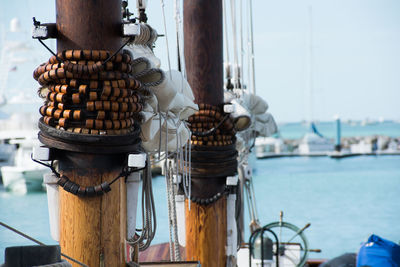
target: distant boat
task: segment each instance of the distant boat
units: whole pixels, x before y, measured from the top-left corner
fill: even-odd
[[[300,141],[298,149],[299,154],[306,155],[319,154],[327,152],[333,151],[334,147],[333,142],[323,136],[318,130],[314,122],[313,115],[313,96],[314,90],[313,61],[313,30],[312,9],[310,5],[309,10],[309,27],[310,25],[309,34],[309,67],[308,71],[309,79],[308,91],[309,99],[309,115],[308,122],[310,126],[310,132],[306,133],[304,137]]]
[[[39,141],[37,139],[29,138],[23,139],[14,139],[10,140],[10,144],[15,144],[18,148],[17,148],[14,160],[14,165],[6,166],[1,167],[1,172],[2,176],[3,184],[6,190],[23,194],[29,192],[42,190],[43,176],[44,173],[48,172],[47,168],[32,161],[31,156],[33,146],[39,145]]]
[[[0,163],[9,162],[12,157],[13,152],[14,154],[15,149],[15,145],[11,144],[8,143],[8,140],[0,140]]]
[[[266,155],[271,154],[279,154],[288,152],[287,146],[285,144],[282,138],[278,137],[279,138],[271,137],[266,137],[260,138],[260,137],[256,139],[255,143],[255,147],[256,157],[260,158]]]
[[[372,120],[369,118],[367,118],[361,121],[361,126],[373,125],[378,124],[378,121]]]
[[[317,129],[314,123],[311,123],[311,131],[305,134],[305,135],[301,140],[299,144],[298,150],[299,154],[305,155],[309,154],[330,152],[334,150],[334,145],[332,141],[327,138],[324,137]]]

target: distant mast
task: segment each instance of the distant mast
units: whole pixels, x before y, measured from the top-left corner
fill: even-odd
[[[308,6],[309,24],[309,49],[308,76],[308,93],[307,95],[308,99],[307,120],[310,125],[314,122],[313,109],[313,93],[314,89],[313,78],[313,59],[314,61],[313,54],[313,23],[312,6]]]

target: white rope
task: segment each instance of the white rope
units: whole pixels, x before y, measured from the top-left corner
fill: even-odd
[[[128,244],[133,245],[139,244],[139,249],[142,251],[149,247],[151,242],[155,235],[157,225],[156,220],[156,214],[155,209],[154,198],[152,188],[151,164],[147,164],[146,168],[143,174],[142,187],[142,228],[140,232],[139,238],[135,239],[135,237],[127,241]],[[149,156],[147,156],[147,162],[150,162]]]
[[[170,57],[168,41],[168,36],[166,22],[165,11],[165,7],[164,0],[160,0],[161,2],[162,11],[163,19],[164,29],[165,33],[166,45],[167,54],[168,62],[169,71],[171,71],[171,67]],[[172,80],[171,72],[170,73],[170,77]]]
[[[176,202],[176,198],[175,186],[172,186],[171,190],[172,196],[172,214],[173,224],[174,242],[174,246],[175,260],[180,261],[181,257],[179,247],[178,230],[177,221]],[[177,182],[179,173],[178,170],[179,167],[177,163],[177,160],[181,151],[181,149],[179,149],[179,153],[176,154],[175,164],[176,164],[177,170],[176,174]],[[178,131],[177,133],[177,146],[180,147],[180,142],[178,135]],[[177,185],[178,187],[178,182]]]
[[[233,74],[233,79],[235,88],[237,88],[238,82],[238,61],[237,34],[236,15],[236,0],[231,0],[231,5],[230,3],[231,11],[231,22],[232,26],[233,42],[233,53],[234,59],[233,70],[234,76]]]
[[[245,51],[244,52],[243,43],[243,2],[244,1],[240,0],[240,9],[239,7],[240,13],[240,49],[240,56],[239,69],[238,67],[239,73],[239,82],[242,88],[243,88],[244,78],[243,74],[244,64],[243,59]]]
[[[165,172],[166,188],[167,204],[168,214],[169,234],[169,245],[170,251],[169,249],[170,255],[170,261],[174,261],[173,248],[173,238],[172,229],[171,202],[171,188],[170,179],[169,162],[167,158],[164,163]]]
[[[176,23],[176,33],[177,37],[178,53],[180,62],[181,70],[182,74],[185,79],[187,77],[185,63],[184,51],[184,47],[183,42],[181,36],[183,36],[183,29],[182,25],[181,12],[180,5],[181,1],[179,0],[175,0],[174,4],[175,12],[175,16],[174,16]]]
[[[251,92],[256,95],[255,76],[255,70],[254,53],[254,49],[253,30],[253,15],[252,4],[252,0],[248,0],[248,13],[249,19],[248,17],[249,23],[249,38],[248,42],[250,52],[249,53],[249,66],[250,64],[249,73],[250,71],[249,79],[251,83]]]
[[[227,18],[226,9],[227,8],[226,4],[226,0],[223,0],[223,14],[224,28],[223,26],[224,32],[225,53],[226,57],[225,62],[225,67],[226,77],[227,79],[231,79],[232,78],[231,74],[230,57],[229,49],[228,34]]]

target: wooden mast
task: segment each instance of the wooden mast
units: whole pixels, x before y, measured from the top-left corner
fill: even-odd
[[[215,106],[219,105],[223,103],[223,67],[222,18],[222,0],[191,0],[189,1],[184,1],[184,41],[185,61],[188,81],[192,88],[195,96],[196,103],[209,104]],[[224,196],[216,202],[208,205],[202,205],[192,202],[190,211],[186,204],[186,256],[187,260],[199,260],[203,266],[226,266],[226,255],[225,251],[226,241],[226,198]],[[193,186],[192,193],[203,190],[207,187],[212,190],[213,184],[222,177],[200,179]]]
[[[124,249],[124,243],[126,235],[126,190],[123,178],[112,185],[112,190],[103,196],[89,197],[79,197],[67,192],[60,188],[60,244],[62,252],[90,266],[125,266]],[[76,1],[62,0],[56,0],[57,16],[57,52],[69,49],[108,50],[115,52],[121,45],[121,0]],[[88,152],[81,148],[79,152],[73,152],[67,149],[59,151],[59,168],[61,173],[67,176],[70,180],[83,186],[98,185],[105,181],[109,182],[121,172],[126,155],[115,150],[112,154],[99,154],[94,151]]]

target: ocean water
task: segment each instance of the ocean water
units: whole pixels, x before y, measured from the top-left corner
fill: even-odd
[[[364,123],[360,121],[353,121],[349,122],[341,122],[341,133],[342,137],[370,136],[375,135],[382,135],[392,137],[400,137],[400,122],[393,121],[375,122]],[[304,134],[309,130],[309,125],[306,123],[299,123],[291,123],[279,124],[279,131],[282,138],[289,139],[297,139],[302,138]],[[328,121],[326,122],[316,122],[316,126],[319,132],[323,135],[329,138],[333,138],[336,137],[336,121]]]
[[[260,220],[263,225],[279,219],[279,212],[284,211],[284,220],[301,227],[310,221],[311,225],[305,232],[310,244],[310,248],[318,248],[322,250],[321,254],[311,253],[310,258],[331,258],[345,252],[356,252],[361,242],[373,233],[396,242],[400,242],[400,156],[369,156],[349,158],[339,160],[326,157],[316,158],[286,158],[259,160],[255,162],[254,184]],[[0,220],[37,239],[47,244],[55,244],[50,235],[47,208],[46,193],[38,193],[19,196],[9,193],[0,188]],[[167,217],[165,182],[163,177],[154,177],[153,182],[158,222],[156,236],[153,243],[167,242],[169,235]],[[4,250],[6,246],[28,245],[33,243],[5,229],[0,227],[0,264],[4,259]],[[249,236],[249,231],[246,226],[246,240]],[[245,209],[245,217],[248,218],[248,213]]]

